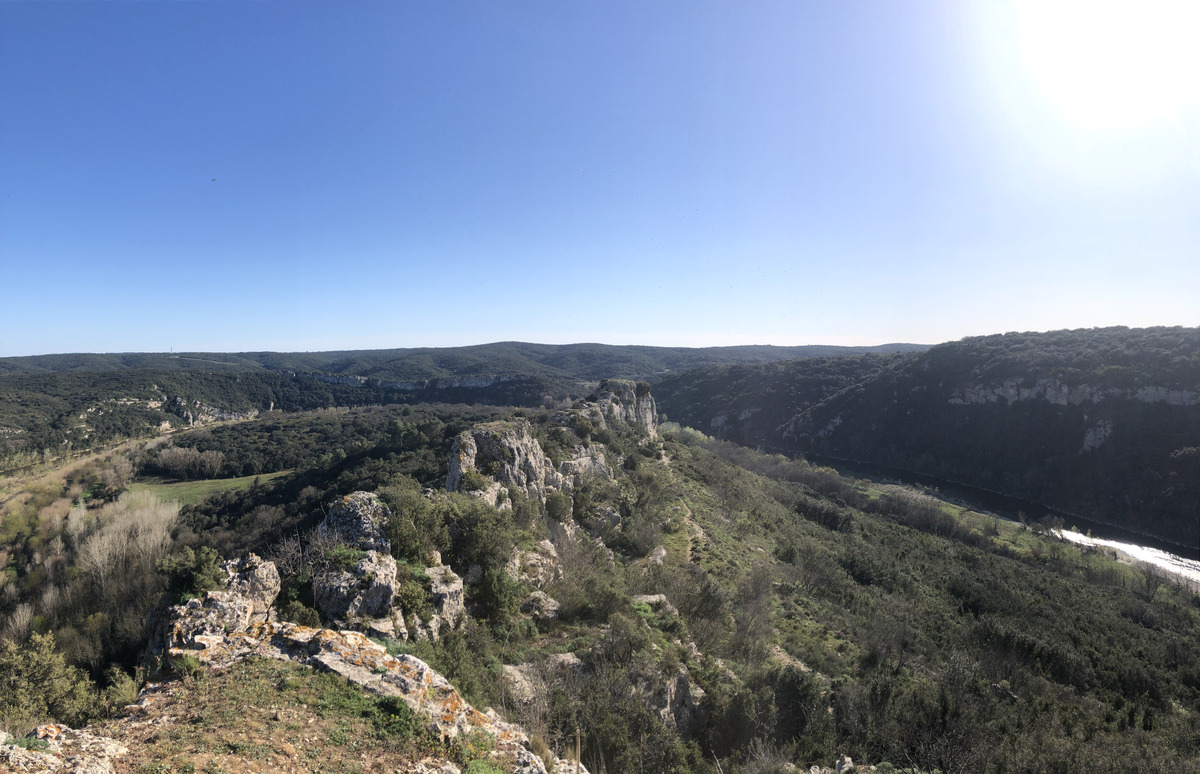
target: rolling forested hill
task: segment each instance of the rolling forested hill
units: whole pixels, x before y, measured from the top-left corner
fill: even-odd
[[[243,418],[271,411],[295,412],[325,407],[435,402],[531,406],[555,403],[585,394],[597,380],[611,376],[640,379],[714,363],[756,363],[839,353],[922,349],[916,345],[895,344],[869,348],[748,346],[697,349],[586,344],[557,346],[507,342],[470,347],[306,353],[183,353],[73,354],[0,359],[0,469],[124,438],[147,436],[164,430],[217,419]]]
[[[864,347],[817,345],[782,347],[778,346],[680,347],[624,346],[597,344],[550,345],[518,342],[501,342],[476,346],[294,353],[257,352],[245,353],[164,353],[64,354],[0,358],[0,374],[40,374],[72,371],[167,370],[301,371],[401,381],[484,375],[549,377],[593,381],[605,378],[648,379],[665,373],[720,363],[760,363],[780,360],[876,352],[880,353],[922,351],[927,346],[901,343]]]
[[[663,410],[674,419],[740,443],[793,453],[814,452],[842,459],[877,464],[996,491],[1150,534],[1188,547],[1200,545],[1200,329],[1170,328],[1134,329],[1114,328],[977,337],[936,346],[923,353],[709,368],[660,380],[655,387]]]

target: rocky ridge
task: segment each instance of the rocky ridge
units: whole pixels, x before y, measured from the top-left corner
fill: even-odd
[[[544,505],[548,495],[557,492],[570,493],[579,481],[594,478],[612,479],[614,475],[605,454],[605,447],[601,443],[574,444],[569,457],[556,468],[539,443],[528,420],[518,417],[516,420],[481,424],[459,434],[453,444],[446,489],[451,492],[465,490],[496,507],[511,507],[505,490],[512,487]],[[588,400],[567,411],[558,412],[553,419],[557,424],[570,427],[584,419],[594,427],[607,430],[618,424],[630,427],[652,439],[657,437],[656,405],[647,385],[625,380],[604,380]],[[474,473],[482,474],[483,481],[466,482],[476,485],[468,490],[463,481]]]
[[[218,670],[250,657],[288,661],[335,673],[374,694],[401,698],[413,711],[426,719],[431,730],[445,739],[481,730],[495,740],[494,755],[514,762],[517,774],[543,774],[548,771],[542,759],[530,752],[528,738],[522,729],[499,718],[493,710],[480,711],[468,704],[449,682],[421,660],[409,655],[390,655],[384,647],[355,631],[316,628],[274,620],[269,610],[278,591],[278,575],[273,564],[252,555],[241,561],[226,564],[228,578],[223,588],[169,609],[161,618],[149,651],[155,659],[182,666],[191,661]],[[576,763],[556,760],[551,771],[573,771]]]

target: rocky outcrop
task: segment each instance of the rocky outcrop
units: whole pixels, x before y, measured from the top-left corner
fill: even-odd
[[[524,774],[546,774],[545,763],[529,750],[529,739],[520,728],[502,720],[491,710],[482,712],[469,705],[446,679],[420,660],[408,655],[391,656],[385,648],[358,632],[321,629],[272,620],[256,612],[272,589],[273,564],[251,557],[241,563],[229,563],[238,569],[225,589],[167,610],[154,647],[167,661],[182,665],[189,657],[211,668],[224,668],[244,658],[253,657],[290,661],[335,673],[375,694],[402,698],[439,736],[451,738],[478,730],[493,738],[497,754],[514,762],[514,771]],[[359,493],[339,502],[338,516],[331,521],[330,530],[342,525],[362,525],[365,539],[378,540],[367,526],[376,522],[369,516],[378,515],[377,502]],[[446,572],[436,573],[444,611],[461,602],[461,581],[456,585]]]
[[[538,590],[531,593],[522,603],[520,607],[521,612],[529,616],[537,624],[547,623],[557,618],[560,610],[560,603],[552,598],[544,592]]]
[[[708,716],[708,708],[703,702],[706,693],[690,679],[690,675],[684,667],[680,666],[673,677],[669,678],[659,690],[647,697],[647,705],[658,714],[666,726],[676,729],[683,737],[690,736],[702,727]]]
[[[532,433],[532,429],[527,419],[519,418],[513,421],[482,424],[460,434],[454,441],[446,485],[447,490],[453,492],[463,489],[463,480],[469,471],[477,471],[503,487],[513,487],[522,491],[530,498],[544,503],[547,494],[569,488],[569,483],[555,468]],[[490,487],[470,492],[487,500],[495,506],[500,504],[499,489]]]
[[[593,507],[592,511],[580,519],[580,523],[594,537],[598,537],[607,531],[618,528],[622,521],[620,513],[613,507],[606,505],[598,505]]]
[[[652,438],[657,437],[657,409],[648,384],[616,379],[602,380],[592,402],[606,422],[620,422],[645,431]]]
[[[463,580],[447,566],[439,565],[426,568],[425,572],[430,579],[433,614],[427,622],[418,618],[411,635],[418,640],[423,639],[439,640],[440,632],[446,627],[452,627],[466,615],[463,590]]]
[[[249,656],[294,662],[335,673],[375,694],[399,697],[429,723],[431,729],[440,736],[451,738],[480,730],[494,738],[496,752],[517,762],[514,770],[526,774],[540,774],[546,771],[543,762],[528,749],[529,739],[520,728],[503,721],[491,711],[481,712],[468,704],[447,680],[419,659],[408,655],[390,656],[385,649],[358,632],[317,629],[290,623],[267,622],[253,625],[246,630],[228,632],[220,643],[207,643],[199,649],[184,647],[185,643],[172,646],[168,651],[174,659],[189,655],[206,665],[219,669]]]
[[[502,670],[502,679],[509,696],[519,704],[528,706],[540,701],[545,701],[551,684],[561,684],[562,680],[581,677],[584,669],[582,661],[572,653],[568,653],[550,655],[545,661],[529,662],[518,665],[503,665]]]
[[[563,477],[573,485],[578,485],[587,480],[598,479],[611,480],[615,477],[605,457],[603,444],[593,443],[587,446],[577,445],[572,449],[570,457],[561,463],[559,470]]]
[[[319,533],[329,544],[322,568],[313,576],[313,592],[318,609],[338,627],[362,630],[375,635],[403,639],[408,638],[402,610],[393,604],[397,583],[396,563],[390,552],[390,543],[384,531],[390,515],[387,507],[373,494],[358,492],[346,496],[333,505],[319,528]]]
[[[203,649],[223,642],[228,631],[244,630],[255,624],[270,621],[273,617],[271,606],[280,589],[280,579],[274,564],[251,554],[242,560],[226,562],[223,567],[227,576],[223,588],[206,592],[202,598],[193,599],[182,605],[173,607],[162,613],[152,613],[148,622],[151,634],[146,663],[152,673],[158,670],[172,643],[190,649]]]
[[[555,544],[549,540],[541,540],[533,550],[515,548],[512,557],[506,566],[507,573],[519,582],[526,583],[540,589],[562,576],[562,570]]]
[[[189,425],[202,425],[220,421],[239,421],[256,418],[260,412],[254,409],[244,412],[239,412],[208,405],[197,400],[189,402],[177,396],[170,404],[170,411],[182,419]],[[269,410],[273,409],[275,403],[271,402]]]
[[[1002,402],[1008,405],[1023,401],[1042,401],[1061,406],[1099,403],[1110,400],[1134,400],[1145,403],[1161,403],[1174,406],[1191,406],[1200,405],[1200,391],[1152,386],[1133,388],[1103,387],[1086,384],[1070,385],[1056,379],[1042,379],[1034,380],[1014,378],[995,384],[969,383],[958,388],[949,399],[950,405],[975,405]]]
[[[0,770],[11,772],[37,772],[41,774],[113,774],[116,770],[113,761],[129,752],[126,747],[111,739],[93,735],[85,731],[71,729],[62,725],[55,724],[38,727],[31,735],[44,741],[46,750],[29,750],[12,744],[12,737],[0,730]]]

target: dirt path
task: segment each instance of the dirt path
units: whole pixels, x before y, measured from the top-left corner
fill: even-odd
[[[685,499],[680,495],[679,504],[684,510],[684,523],[688,531],[688,539],[685,551],[685,562],[691,564],[693,555],[693,547],[697,540],[704,540],[707,536],[694,517],[694,513]],[[664,451],[662,458],[667,469],[671,471],[672,460]]]

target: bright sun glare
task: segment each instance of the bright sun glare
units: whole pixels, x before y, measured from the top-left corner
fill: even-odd
[[[1129,131],[1176,118],[1200,101],[1200,3],[1196,0],[1020,0],[1017,7],[1024,65],[1045,98],[1066,119],[1092,131]]]

